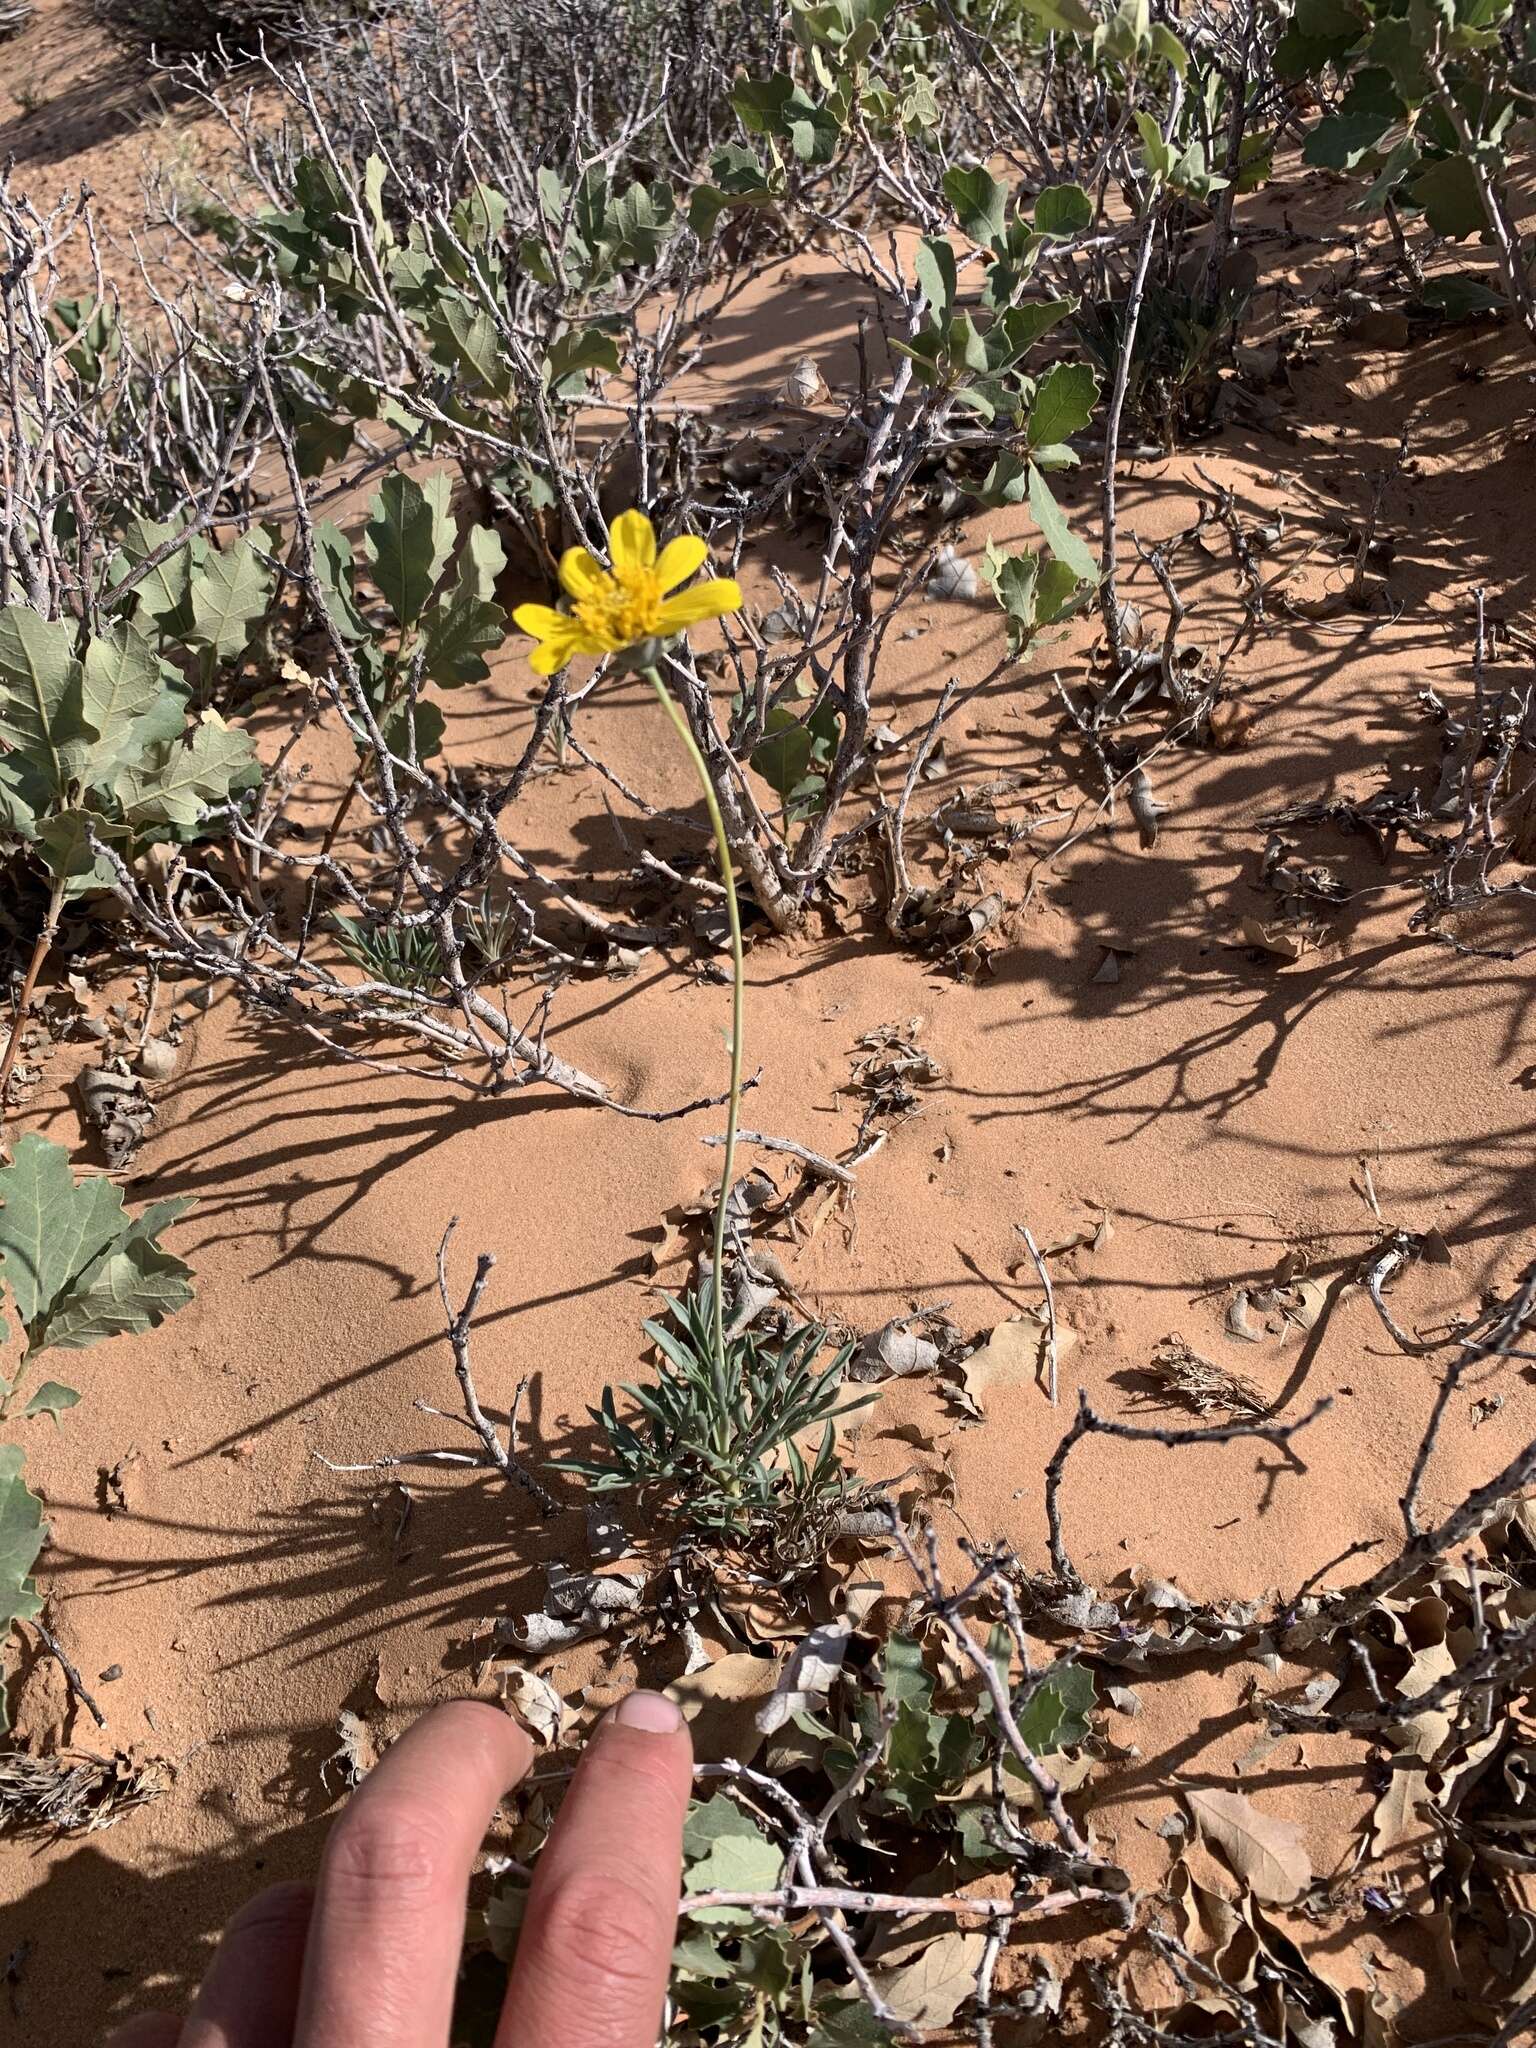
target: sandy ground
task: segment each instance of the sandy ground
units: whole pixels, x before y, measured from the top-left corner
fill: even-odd
[[[1199,1595],[1294,1587],[1359,1537],[1392,1537],[1404,1474],[1436,1384],[1431,1364],[1397,1354],[1348,1272],[1382,1229],[1365,1202],[1363,1160],[1388,1223],[1443,1232],[1454,1262],[1403,1283],[1395,1308],[1411,1328],[1509,1278],[1531,1229],[1529,974],[1405,935],[1415,897],[1359,843],[1316,832],[1304,844],[1359,890],[1320,948],[1287,965],[1243,945],[1239,920],[1272,904],[1256,881],[1265,813],[1437,758],[1417,692],[1467,693],[1471,586],[1485,582],[1506,617],[1528,608],[1534,458],[1516,429],[1532,403],[1528,360],[1511,334],[1472,330],[1377,354],[1330,335],[1263,432],[1236,425],[1194,453],[1257,520],[1279,507],[1307,538],[1330,511],[1358,515],[1411,410],[1411,466],[1386,499],[1392,610],[1305,620],[1278,603],[1231,670],[1254,729],[1238,751],[1164,754],[1152,772],[1163,825],[1151,852],[1125,816],[1044,865],[1082,799],[1082,764],[1057,745],[1052,675],[1081,684],[1088,633],[1044,650],[1027,683],[977,699],[947,745],[950,784],[1025,775],[1012,812],[1041,824],[989,878],[1009,902],[991,972],[973,984],[894,949],[863,911],[798,943],[760,938],[749,957],[749,1059],[763,1068],[749,1122],[835,1153],[855,1132],[849,1054],[861,1032],[916,1015],[946,1077],[862,1175],[854,1212],[780,1254],[807,1298],[860,1330],[921,1303],[978,1332],[1037,1302],[1016,1226],[1057,1241],[1107,1211],[1110,1242],[1057,1261],[1060,1312],[1075,1334],[1058,1411],[1031,1387],[994,1401],[983,1426],[963,1429],[929,1382],[892,1385],[858,1437],[862,1472],[899,1472],[914,1453],[884,1431],[919,1420],[951,1467],[962,1526],[1043,1557],[1042,1470],[1080,1383],[1107,1412],[1132,1413],[1136,1374],[1169,1332],[1256,1381],[1291,1413],[1325,1393],[1336,1405],[1288,1455],[1250,1444],[1197,1452],[1092,1443],[1074,1461],[1067,1526],[1080,1569],[1100,1585],[1140,1563]],[[172,1794],[98,1837],[6,1850],[0,1954],[30,1943],[0,2038],[61,2046],[193,1982],[221,1919],[258,1882],[311,1870],[339,1784],[324,1774],[342,1704],[361,1700],[381,1730],[476,1683],[476,1631],[539,1602],[545,1560],[583,1555],[579,1502],[542,1525],[486,1478],[409,1470],[410,1513],[389,1475],[337,1476],[323,1466],[454,1439],[410,1404],[453,1394],[431,1268],[444,1223],[459,1216],[458,1273],[484,1248],[499,1259],[477,1335],[481,1397],[498,1406],[531,1375],[525,1445],[567,1448],[603,1383],[635,1373],[661,1216],[709,1182],[715,1113],[652,1126],[532,1091],[494,1108],[330,1065],[222,1001],[193,1030],[130,1194],[198,1198],[175,1242],[198,1270],[198,1302],[157,1334],[76,1360],[84,1401],[62,1427],[31,1425],[27,1457],[53,1526],[39,1574],[59,1636],[109,1712],[109,1740],[179,1765]],[[726,996],[683,947],[632,976],[562,989],[551,1042],[635,1103],[658,1107],[720,1085]],[[1235,1674],[1189,1672],[1145,1685],[1135,1759],[1111,1777],[1094,1815],[1143,1878],[1159,1876],[1172,1781],[1225,1783],[1254,1733]],[[6,91],[46,95],[0,130],[38,196],[84,173],[104,192],[146,143],[142,97],[83,35],[55,67],[38,25],[5,53]],[[840,289],[778,277],[719,335],[704,371],[723,400],[760,401],[807,350],[836,378]],[[1324,1739],[1285,1746],[1242,1782],[1259,1806],[1300,1820],[1320,1872],[1348,1866],[1371,1795]],[[1000,629],[987,605],[930,605],[919,637],[888,644],[878,698],[898,728],[992,658]],[[580,767],[538,781],[518,822],[527,849],[601,879],[633,860]],[[1429,1479],[1430,1502],[1450,1503],[1530,1436],[1531,1385],[1511,1368],[1467,1395],[1505,1397],[1481,1427],[1463,1402]],[[1307,1337],[1242,1345],[1223,1326],[1232,1288],[1265,1281],[1286,1252],[1303,1253],[1328,1305]],[[488,684],[451,702],[450,751],[485,765],[511,758],[530,720],[527,669],[509,652]],[[655,715],[621,688],[582,730],[618,772],[683,805],[688,791]],[[1150,538],[1191,522],[1194,456],[1139,465],[1125,497],[1130,523]],[[1180,574],[1194,640],[1219,651],[1243,616],[1220,542]],[[46,1662],[23,1675],[17,1717],[31,1739],[100,1745]],[[1427,1954],[1411,1931],[1381,1963],[1412,2040]],[[1261,218],[1334,222],[1340,202],[1321,182],[1267,199]],[[71,1102],[37,1097],[29,1120],[89,1158]],[[1324,547],[1286,589],[1313,600],[1346,579]],[[342,759],[316,744],[313,815],[333,803]],[[611,1680],[584,1651],[554,1665],[563,1692]],[[1027,532],[1022,517],[976,521],[964,549]],[[1342,255],[1308,245],[1296,259],[1313,286]],[[101,1475],[121,1468],[129,1512],[106,1513]],[[1106,947],[1121,949],[1120,981],[1094,981]],[[1092,537],[1086,489],[1063,493]]]

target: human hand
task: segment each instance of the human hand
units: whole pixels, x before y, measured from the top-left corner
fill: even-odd
[[[107,2048],[445,2048],[463,1942],[470,1871],[500,1797],[527,1773],[533,1754],[530,1738],[504,1712],[483,1703],[461,1702],[433,1709],[391,1748],[355,1795],[329,1835],[316,1885],[279,1884],[259,1894],[232,1919],[185,2022],[163,2012],[141,2016],[111,2035]],[[643,1692],[630,1695],[606,1716],[586,1750],[536,1871],[495,2046],[506,2048],[655,2048],[676,1927],[683,1821],[691,1787],[691,1745],[684,1720],[664,1697]]]

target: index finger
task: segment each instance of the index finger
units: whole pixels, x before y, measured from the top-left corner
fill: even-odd
[[[322,1860],[304,1967],[294,2048],[439,2048],[447,2040],[465,1927],[468,1884],[474,1860],[501,1796],[528,1768],[533,1750],[528,1736],[499,1708],[466,1700],[432,1710],[392,1747],[361,1787],[332,1832]]]
[[[635,1693],[612,1711],[588,1747],[547,1846],[538,1860],[507,1999],[495,2038],[496,2048],[655,2048],[675,1939],[682,1863],[682,1830],[692,1783],[692,1746],[683,1718],[671,1702],[656,1693]]]

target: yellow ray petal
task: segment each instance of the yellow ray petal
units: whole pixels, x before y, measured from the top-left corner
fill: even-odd
[[[649,519],[636,509],[619,514],[610,527],[610,554],[615,572],[648,569],[655,565],[657,552],[655,532]]]
[[[565,666],[574,653],[585,651],[582,644],[583,636],[567,621],[561,621],[568,630],[550,635],[542,640],[528,653],[529,666],[538,674],[548,676]]]
[[[740,610],[743,600],[739,584],[732,579],[712,579],[667,599],[660,605],[658,622],[661,633],[670,634],[699,621]]]
[[[706,559],[708,552],[707,544],[702,538],[691,535],[682,535],[670,541],[662,550],[655,566],[658,583],[663,594],[674,590],[696,572]]]
[[[559,580],[568,595],[577,600],[600,592],[608,582],[607,574],[587,549],[577,546],[564,551],[559,564]]]
[[[538,639],[543,639],[570,629],[573,623],[569,617],[546,605],[531,602],[519,605],[513,610],[513,621],[520,630]]]

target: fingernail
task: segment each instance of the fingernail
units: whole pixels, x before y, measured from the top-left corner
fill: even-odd
[[[610,1718],[615,1725],[656,1734],[675,1734],[682,1725],[680,1708],[662,1694],[648,1691],[636,1691],[629,1695],[612,1710]]]

